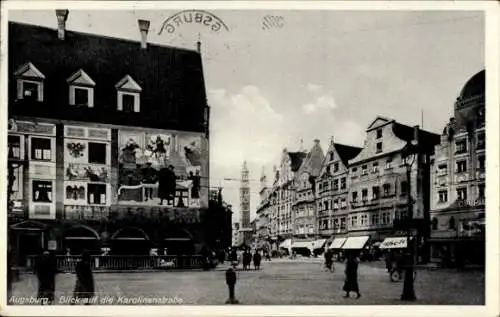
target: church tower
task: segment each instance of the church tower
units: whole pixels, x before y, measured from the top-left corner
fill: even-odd
[[[247,167],[246,160],[243,164],[241,173],[240,196],[240,205],[241,219],[240,224],[243,237],[242,241],[248,245],[251,243],[251,238],[252,234],[250,224],[250,195],[249,172]]]

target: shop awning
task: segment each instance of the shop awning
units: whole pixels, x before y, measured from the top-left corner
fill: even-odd
[[[342,247],[342,249],[363,249],[369,239],[369,236],[360,236],[356,237],[348,237],[346,241]]]
[[[329,247],[329,249],[341,249],[343,245],[347,239],[348,238],[335,238]]]
[[[313,247],[313,241],[296,241],[298,242],[293,242],[291,247],[294,248],[305,248],[312,249]]]
[[[325,244],[326,243],[326,239],[319,239],[314,241],[313,240],[312,245],[313,249],[318,249],[322,248]]]
[[[379,248],[382,249],[402,249],[407,247],[407,238],[405,237],[387,237],[382,243]]]
[[[281,248],[290,249],[291,247],[291,239],[287,239],[285,240],[281,243],[279,247]]]

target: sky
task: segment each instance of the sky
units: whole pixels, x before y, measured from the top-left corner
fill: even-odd
[[[408,125],[420,125],[427,130],[440,133],[453,112],[453,104],[465,82],[484,67],[484,17],[482,12],[466,11],[328,11],[210,10],[228,27],[217,32],[201,24],[181,24],[172,34],[164,30],[160,33],[164,21],[179,11],[170,10],[138,11],[70,11],[66,27],[70,30],[136,40],[141,40],[136,19],[151,20],[148,42],[194,49],[200,38],[208,102],[211,108],[210,165],[211,186],[222,186],[224,199],[233,206],[233,221],[239,221],[239,181],[243,161],[247,160],[251,181],[251,220],[255,217],[260,187],[259,180],[263,167],[270,180],[273,165],[279,165],[282,148],[297,151],[302,143],[306,149],[312,148],[314,139],[319,139],[325,152],[331,138],[342,144],[362,146],[368,125],[379,115],[391,118]],[[56,28],[57,23],[54,11],[24,11],[9,11],[8,20]],[[265,28],[264,20],[268,16],[281,17],[279,26]]]

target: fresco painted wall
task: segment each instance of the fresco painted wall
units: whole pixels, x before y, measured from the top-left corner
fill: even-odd
[[[157,205],[176,207],[207,207],[208,200],[207,191],[202,185],[208,177],[206,169],[208,158],[204,146],[204,138],[200,135],[185,134],[166,131],[162,133],[135,131],[120,131],[118,141],[118,191],[117,195],[119,204]]]

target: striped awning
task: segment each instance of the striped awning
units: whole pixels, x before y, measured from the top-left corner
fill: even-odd
[[[331,244],[329,248],[330,249],[341,249],[343,245],[347,239],[348,238],[342,238],[338,237],[340,238],[335,238]]]
[[[322,248],[325,244],[326,243],[326,239],[320,239],[313,241],[313,246],[311,246],[315,249],[319,249]]]
[[[369,236],[358,236],[356,237],[348,237],[346,241],[342,247],[342,249],[347,249],[356,250],[363,249],[368,241],[369,240]]]
[[[291,239],[287,239],[283,241],[279,246],[281,248],[289,249],[291,246]]]

